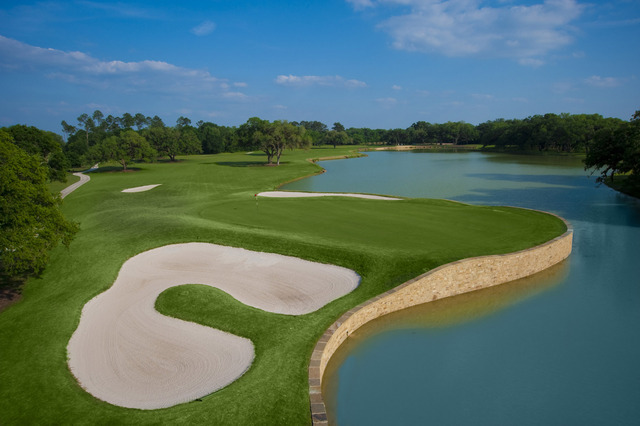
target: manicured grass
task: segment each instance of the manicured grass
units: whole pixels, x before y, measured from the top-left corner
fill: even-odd
[[[136,173],[93,173],[91,181],[64,199],[63,209],[69,218],[81,222],[81,230],[69,249],[55,249],[49,266],[40,279],[31,279],[25,287],[23,299],[0,314],[0,424],[248,424],[302,425],[310,423],[307,387],[307,366],[315,341],[334,320],[350,308],[436,266],[470,256],[511,252],[538,244],[565,232],[564,223],[555,217],[537,212],[503,207],[480,207],[439,200],[413,199],[398,201],[380,201],[333,197],[297,199],[255,199],[254,193],[277,188],[280,183],[321,171],[305,159],[349,154],[349,148],[286,152],[281,167],[263,167],[263,154],[228,154],[189,157],[177,163],[140,164]],[[299,316],[273,314],[243,305],[221,291],[196,284],[167,289],[158,300],[156,309],[165,314],[222,329],[253,340],[256,350],[256,361],[245,375],[229,386],[200,400],[166,409],[148,411],[120,408],[100,401],[83,391],[67,369],[66,346],[78,323],[83,304],[112,285],[123,262],[140,252],[168,244],[201,241],[289,255],[351,268],[363,276],[359,289],[313,313]],[[149,192],[122,194],[121,189],[151,184],[163,184]]]

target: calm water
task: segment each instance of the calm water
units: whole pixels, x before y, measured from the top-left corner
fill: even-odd
[[[576,159],[472,153],[373,152],[367,158],[322,162],[328,173],[288,185],[285,189],[393,194],[414,197],[445,198],[471,203],[520,206],[551,211],[569,220],[574,228],[574,248],[569,260],[537,276],[495,288],[432,303],[381,318],[352,335],[327,370],[325,391],[330,412],[339,425],[640,425],[640,202],[603,186],[597,188]]]

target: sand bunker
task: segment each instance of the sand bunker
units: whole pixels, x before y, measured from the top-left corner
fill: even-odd
[[[67,346],[69,367],[83,388],[97,398],[119,406],[144,409],[158,409],[190,401],[213,392],[233,382],[249,368],[254,358],[254,349],[250,340],[211,328],[161,315],[154,308],[155,299],[164,289],[183,284],[204,284],[219,288],[245,304],[271,312],[295,315],[309,313],[350,292],[357,287],[360,277],[351,270],[333,265],[320,264],[286,256],[202,243],[189,243],[165,246],[142,253],[126,261],[112,287],[88,302],[83,309],[79,325]]]
[[[149,185],[131,188],[125,189],[120,192],[127,193],[132,193],[148,191],[156,187],[162,185],[160,184],[156,184],[152,185]]]
[[[382,200],[400,200],[400,198],[382,196],[374,195],[351,193],[325,193],[315,192],[311,193],[307,192],[281,191],[271,191],[269,192],[262,192],[256,195],[263,197],[287,198],[310,197],[338,196],[360,198]]]

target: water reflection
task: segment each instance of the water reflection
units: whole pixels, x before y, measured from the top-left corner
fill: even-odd
[[[431,153],[427,154],[376,152],[365,158],[321,163],[328,173],[297,182],[297,190],[383,193],[413,197],[445,198],[474,204],[518,206],[549,211],[567,218],[574,227],[573,253],[557,283],[537,284],[522,293],[509,293],[522,287],[509,285],[424,306],[424,315],[418,308],[371,323],[370,328],[386,330],[368,335],[366,328],[351,339],[324,382],[335,399],[328,400],[339,423],[349,425],[367,424],[508,425],[636,425],[640,416],[640,286],[640,201],[595,184],[578,160],[569,157],[525,156],[473,153]]]
[[[339,369],[349,358],[354,356],[355,349],[362,350],[372,343],[377,336],[400,331],[410,332],[421,329],[428,329],[445,332],[447,328],[484,317],[516,305],[527,299],[561,284],[566,278],[569,271],[570,258],[538,274],[508,283],[448,298],[441,299],[395,312],[379,318],[375,321],[366,324],[351,334],[334,355],[328,365],[324,375],[323,392],[329,415],[330,424],[336,424],[337,402],[339,383]]]

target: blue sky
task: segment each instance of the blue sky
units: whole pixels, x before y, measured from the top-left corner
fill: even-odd
[[[121,116],[125,112],[159,116],[172,126],[180,115],[224,125],[238,126],[254,115],[264,119],[319,120],[330,126],[338,120],[347,127],[405,128],[420,120],[436,123],[462,120],[475,124],[497,118],[519,118],[551,112],[595,113],[627,120],[640,106],[640,2],[636,0],[591,1],[571,0],[308,0],[304,2],[266,1],[66,1],[20,2],[4,0],[0,6],[0,126],[26,124],[61,133],[61,119],[75,125],[77,115],[99,109],[106,115]]]

